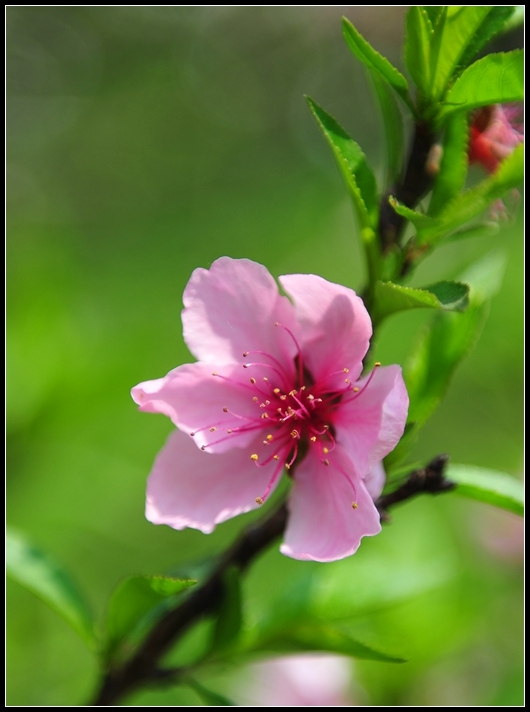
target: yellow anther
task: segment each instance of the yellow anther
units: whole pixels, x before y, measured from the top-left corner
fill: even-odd
[[[288,470],[290,470],[291,466],[290,464],[285,464],[285,468]]]
[[[328,454],[329,453],[329,449],[327,447],[323,447],[323,452],[324,454]]]
[[[344,381],[346,384],[350,384],[351,383],[350,379],[344,379]]]
[[[344,368],[343,371],[345,373],[349,373],[349,369],[348,368]]]
[[[252,454],[250,457],[251,460],[256,461],[259,459],[258,454]]]
[[[315,399],[313,395],[311,394],[310,393],[307,397],[307,400],[313,401]]]
[[[261,497],[257,497],[255,500],[258,505],[263,505],[264,501]]]
[[[323,428],[327,430],[329,430],[330,426],[325,424],[324,426],[323,424]]]
[[[352,505],[352,507],[355,511],[358,507],[358,506],[357,502],[353,502]]]
[[[258,397],[256,396],[255,396],[252,398],[253,402],[257,402],[258,401]]]
[[[301,387],[300,390],[300,391],[304,391],[306,390],[306,386],[305,385]]]
[[[266,400],[265,403],[266,406],[269,406],[270,405],[270,401],[268,400]]]
[[[272,434],[268,434],[266,438],[269,442],[273,440],[273,436]]]
[[[309,439],[313,442],[316,442],[317,439],[316,436],[313,436]]]
[[[353,391],[357,393],[360,390],[359,387],[355,387],[354,386]]]
[[[267,413],[263,413],[261,416],[261,418],[265,419],[268,418],[268,414]]]
[[[279,460],[279,455],[277,454],[276,453],[273,457],[274,460]]]
[[[211,427],[209,430],[210,432],[214,432],[216,429],[215,427]]]
[[[374,364],[374,368],[375,366],[376,368],[381,366],[381,362],[375,362]]]
[[[294,438],[298,438],[299,436],[299,432],[295,429],[293,429],[290,434]]]
[[[268,378],[267,377],[263,377],[263,381],[266,382],[268,382]]]
[[[219,374],[217,372],[213,372],[212,375],[212,376],[216,376]]]
[[[284,399],[285,401],[287,397],[286,395],[282,395],[281,394],[280,399],[284,401]]]
[[[290,391],[289,394],[291,397],[297,395],[297,391],[294,389]]]
[[[280,389],[279,388],[275,388],[273,392],[274,392],[276,395],[280,393]]]

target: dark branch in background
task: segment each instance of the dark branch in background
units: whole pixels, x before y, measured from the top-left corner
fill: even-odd
[[[439,455],[432,460],[425,468],[418,469],[411,472],[404,483],[392,492],[381,496],[377,499],[375,503],[384,521],[389,519],[387,511],[389,507],[409,499],[419,494],[428,493],[433,494],[437,494],[453,490],[456,486],[456,484],[445,478],[444,471],[449,459],[447,455]]]
[[[223,578],[226,571],[234,566],[243,572],[253,560],[284,532],[288,514],[285,502],[270,515],[249,527],[222,557],[217,567],[203,583],[192,590],[179,607],[167,613],[153,628],[133,656],[120,667],[109,670],[92,705],[99,706],[111,706],[144,684],[160,684],[176,681],[182,670],[163,670],[158,667],[161,658],[192,624],[205,616],[215,614],[224,592]],[[413,471],[402,486],[392,493],[381,497],[375,503],[383,519],[388,519],[387,509],[393,505],[423,492],[436,493],[451,490],[455,485],[444,478],[444,468],[449,458],[442,454],[423,469]]]
[[[416,123],[411,151],[403,179],[388,189],[381,201],[379,231],[381,247],[384,252],[391,248],[394,244],[398,244],[405,224],[405,219],[396,213],[387,201],[391,195],[409,208],[414,208],[421,199],[432,187],[433,177],[427,168],[427,162],[432,148],[435,142],[435,137],[429,125],[425,123]]]

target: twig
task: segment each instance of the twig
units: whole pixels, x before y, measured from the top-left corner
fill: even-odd
[[[205,582],[193,589],[179,607],[167,613],[153,628],[133,656],[121,666],[108,671],[91,706],[112,706],[119,700],[143,685],[175,681],[183,670],[164,670],[159,668],[159,661],[168,650],[190,626],[203,616],[214,613],[222,597],[224,588],[223,577],[228,568],[235,566],[243,572],[264,549],[284,532],[288,514],[287,507],[285,503],[267,517],[249,527],[222,557],[217,567]],[[413,471],[403,485],[392,493],[379,498],[376,503],[383,519],[388,519],[387,509],[397,503],[403,501],[423,492],[435,493],[448,491],[456,486],[444,478],[444,468],[448,459],[444,454],[436,458],[423,469]]]

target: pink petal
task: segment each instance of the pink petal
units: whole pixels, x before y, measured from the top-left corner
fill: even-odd
[[[312,450],[294,472],[294,481],[289,503],[290,515],[281,552],[296,559],[323,561],[333,561],[353,554],[359,546],[362,537],[376,535],[381,529],[379,514],[363,481],[356,476],[353,464],[344,449],[338,446],[328,456],[329,466],[324,465]],[[354,501],[358,504],[356,510],[351,506]]]
[[[257,396],[263,400],[259,384],[252,386],[249,376],[250,369],[244,369],[241,364],[221,366],[214,376],[211,364],[197,363],[180,366],[169,373],[165,378],[144,382],[132,389],[132,396],[142,411],[161,413],[169,417],[178,428],[189,435],[194,432],[193,440],[197,447],[207,446],[208,452],[225,452],[234,447],[241,448],[248,446],[256,438],[256,434],[268,426],[261,418],[260,402],[252,399]]]
[[[244,512],[257,508],[256,497],[262,496],[278,463],[274,461],[261,468],[250,460],[249,451],[236,449],[222,455],[203,452],[195,447],[190,437],[178,431],[171,434],[166,444],[156,459],[148,481],[147,492],[146,518],[154,524],[166,524],[176,529],[191,527],[210,534],[215,525]]]
[[[334,422],[337,442],[341,443],[347,450],[357,470],[362,476],[384,458],[396,446],[403,434],[408,411],[409,400],[400,367],[396,365],[377,368],[368,384],[369,375],[356,384],[361,389],[357,395],[345,396],[337,412]]]
[[[293,372],[293,359],[296,354],[295,346],[284,330],[276,327],[274,323],[279,322],[290,328],[295,328],[294,310],[288,299],[280,295],[276,283],[265,267],[247,259],[234,260],[225,256],[214,262],[209,270],[199,268],[194,271],[184,293],[184,309],[182,313],[185,340],[190,350],[199,360],[218,365],[222,363],[241,362],[243,352],[255,350],[264,351],[282,362],[285,368]]]
[[[305,362],[315,381],[322,380],[330,374],[345,368],[350,370],[350,376],[354,381],[361,374],[362,360],[367,352],[372,331],[371,320],[362,300],[353,290],[327,281],[319,276],[310,275],[286,275],[279,278],[283,288],[293,299],[298,320],[301,326],[301,344]]]
[[[386,480],[386,474],[382,462],[379,462],[370,470],[364,479],[365,486],[374,501],[379,497],[384,487]]]

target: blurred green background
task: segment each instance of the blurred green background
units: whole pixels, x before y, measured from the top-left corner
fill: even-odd
[[[363,74],[341,38],[340,17],[345,13],[375,47],[400,66],[404,7],[165,7],[9,7],[7,11],[8,83],[8,522],[67,565],[101,619],[108,595],[120,579],[132,573],[162,573],[221,550],[254,514],[226,523],[210,536],[153,526],[144,520],[145,481],[154,457],[172,428],[168,419],[138,413],[128,393],[135,383],[162,375],[190,358],[181,337],[181,294],[192,270],[222,255],[251,258],[266,265],[273,275],[309,271],[360,290],[364,271],[351,208],[329,151],[301,96],[310,94],[343,124],[377,167],[382,159],[382,129]],[[391,640],[411,661],[403,665],[352,661],[349,703],[367,705],[513,705],[522,704],[522,529],[516,516],[451,496],[412,501],[393,512],[393,523],[377,538],[364,540],[358,555],[337,564],[315,565],[283,558],[275,545],[254,567],[245,581],[248,625],[283,591],[310,574],[318,597],[334,577],[343,582],[343,599],[358,607],[355,624],[365,636]],[[478,346],[459,369],[446,400],[424,430],[413,457],[422,462],[444,451],[454,460],[522,474],[522,227],[518,222],[493,237],[472,239],[442,248],[419,268],[414,284],[453,277],[480,256],[501,245],[508,257],[506,276]],[[77,705],[87,701],[98,674],[93,658],[62,620],[14,582],[8,582],[8,705]],[[382,329],[376,355],[385,363],[403,363],[428,312],[395,316]],[[248,673],[236,668],[212,672],[211,686],[231,695],[238,704],[260,703],[259,694],[248,689]],[[177,689],[137,693],[127,704],[201,705],[193,691]],[[327,601],[336,613],[344,602]]]

